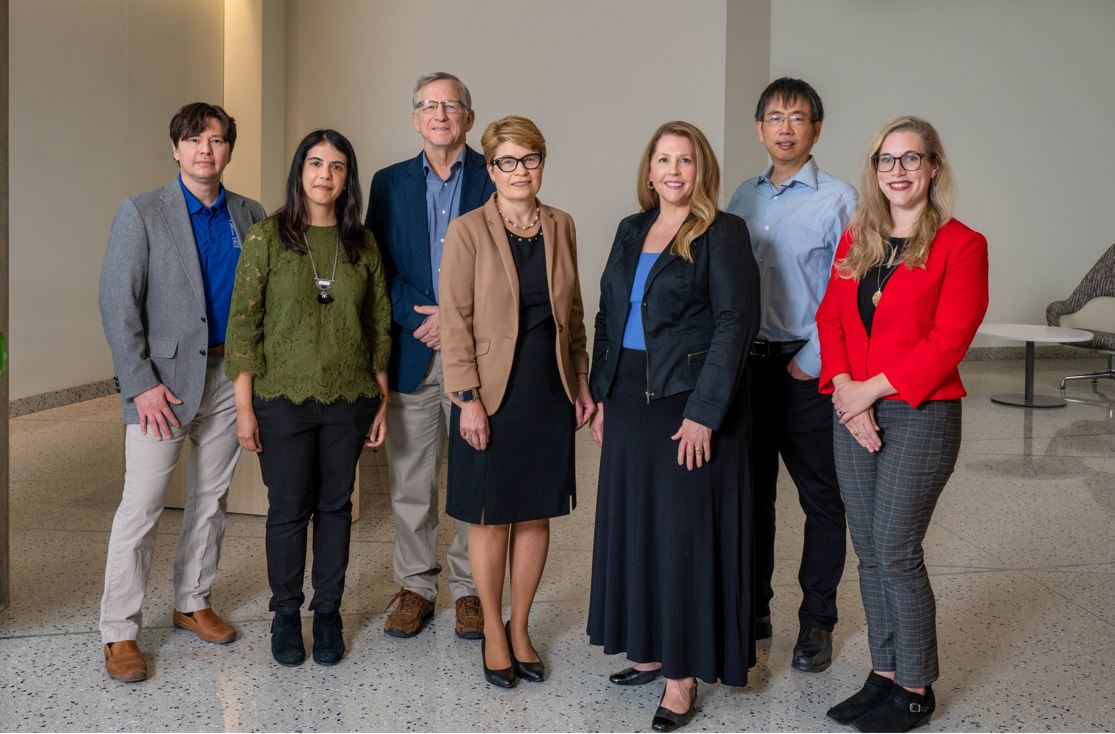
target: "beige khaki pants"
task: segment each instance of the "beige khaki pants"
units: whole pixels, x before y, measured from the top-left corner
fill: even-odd
[[[169,484],[185,439],[192,443],[187,470],[187,498],[173,571],[174,608],[182,612],[191,612],[210,607],[209,594],[216,573],[225,526],[225,500],[240,450],[236,437],[236,413],[232,383],[225,377],[223,360],[208,364],[203,396],[196,417],[188,424],[174,430],[171,438],[157,441],[152,434],[143,435],[137,424],[128,424],[125,436],[125,472],[122,499],[114,519],[109,542],[101,610],[100,629],[104,643],[137,639],[142,621],[142,605],[154,549],[154,536]]]
[[[394,567],[396,582],[401,586],[433,602],[437,594],[437,582],[441,567],[437,561],[437,543],[439,519],[438,477],[451,404],[443,389],[440,353],[436,353],[424,380],[414,392],[405,394],[392,391],[388,409],[389,428],[387,442],[390,490],[396,530]],[[449,587],[454,599],[476,594],[467,554],[467,523],[458,521],[456,537],[448,549]]]

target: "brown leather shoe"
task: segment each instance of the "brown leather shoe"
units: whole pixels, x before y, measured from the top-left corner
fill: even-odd
[[[217,615],[211,608],[205,608],[189,614],[175,611],[173,615],[174,626],[194,633],[200,638],[205,641],[218,644],[226,644],[235,640],[237,635],[236,629],[230,624]]]
[[[135,640],[125,640],[103,645],[106,673],[113,679],[124,682],[137,682],[147,679],[147,669],[144,659]]]
[[[386,619],[384,627],[385,633],[393,637],[408,638],[417,635],[434,614],[434,604],[418,594],[403,588],[392,599],[388,606],[395,605],[394,609]]]
[[[460,597],[456,602],[456,619],[455,632],[458,637],[464,639],[483,639],[484,618],[479,596],[473,595]]]

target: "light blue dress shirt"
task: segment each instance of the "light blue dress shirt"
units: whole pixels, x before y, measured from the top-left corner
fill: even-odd
[[[435,300],[438,293],[440,265],[448,223],[458,216],[460,207],[462,173],[465,150],[463,146],[456,160],[451,165],[449,178],[444,182],[430,166],[427,158],[423,157],[423,166],[426,178],[426,199],[430,245],[431,271]]]
[[[807,342],[795,356],[798,368],[813,376],[820,375],[820,350],[815,316],[827,286],[838,242],[853,214],[857,193],[850,184],[821,170],[812,157],[794,175],[775,188],[769,177],[771,171],[743,182],[734,193],[726,210],[741,217],[746,221],[760,272],[761,322],[759,338],[776,342],[802,340]]]

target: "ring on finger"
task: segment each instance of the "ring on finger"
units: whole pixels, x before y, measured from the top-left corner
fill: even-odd
[[[858,430],[854,430],[853,432],[853,436],[857,437],[860,436],[860,432]]]

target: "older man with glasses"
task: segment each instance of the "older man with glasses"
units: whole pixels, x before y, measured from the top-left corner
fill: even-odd
[[[393,600],[394,608],[385,621],[385,633],[397,637],[413,637],[432,619],[441,565],[437,561],[439,510],[437,481],[450,403],[444,391],[440,355],[440,319],[437,299],[441,258],[449,221],[482,205],[495,192],[482,156],[466,144],[466,136],[475,121],[469,90],[454,74],[438,72],[421,76],[413,88],[411,121],[423,141],[423,149],[416,157],[379,170],[372,179],[366,225],[372,231],[383,254],[392,309],[392,349],[389,370],[391,432],[387,440],[390,490],[396,529],[394,571],[400,589]],[[456,537],[448,550],[449,586],[456,603],[456,635],[466,639],[482,638],[483,618],[467,556],[467,523],[458,523]]]

